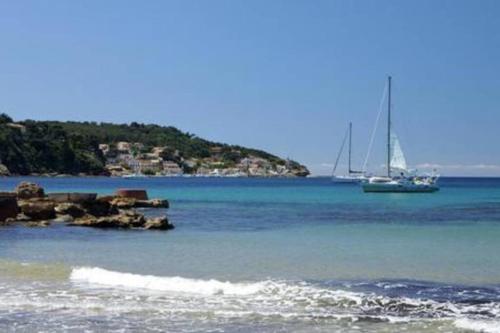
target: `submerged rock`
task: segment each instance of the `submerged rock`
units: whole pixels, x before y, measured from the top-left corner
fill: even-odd
[[[15,189],[16,194],[18,199],[23,199],[40,198],[44,197],[44,189],[37,184],[29,182],[21,182]]]

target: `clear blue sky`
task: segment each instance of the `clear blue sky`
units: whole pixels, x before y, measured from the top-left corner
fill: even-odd
[[[394,121],[410,165],[439,165],[441,173],[447,175],[500,175],[500,1],[200,1],[0,1],[0,109],[18,120],[27,119],[88,120],[115,122],[135,121],[171,125],[209,139],[259,148],[303,162],[316,174],[328,174],[348,122],[354,122],[354,163],[361,164],[366,151],[387,74],[394,76]],[[382,164],[383,133],[379,132],[370,165],[374,170]]]

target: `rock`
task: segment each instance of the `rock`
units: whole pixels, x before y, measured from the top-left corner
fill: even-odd
[[[34,220],[44,220],[51,219],[55,217],[55,206],[54,202],[45,200],[26,200],[24,201],[19,201],[18,203],[22,213]]]
[[[117,214],[117,219],[119,220],[121,225],[126,225],[130,227],[136,228],[143,227],[146,221],[144,215],[140,214],[133,210],[124,210],[126,211],[122,211],[118,216]]]
[[[148,200],[148,196],[146,190],[140,189],[119,189],[116,191],[116,195],[120,197],[127,198],[133,198],[139,200]]]
[[[135,207],[144,208],[169,208],[169,204],[168,200],[164,199],[152,199],[150,200],[138,200],[135,205]]]
[[[18,199],[22,199],[39,198],[44,197],[44,192],[43,188],[38,185],[34,183],[26,182],[21,182],[15,189]]]
[[[0,195],[0,221],[3,221],[9,218],[15,218],[17,215],[19,210],[17,201],[14,193],[3,193],[1,194]]]
[[[15,220],[19,222],[24,222],[31,221],[31,218],[23,213],[18,213],[15,219]]]
[[[110,202],[109,202],[97,200],[93,201],[90,201],[82,203],[81,205],[86,212],[87,213],[94,216],[99,217],[117,214],[118,213],[118,209],[114,206],[112,206]]]
[[[146,229],[167,230],[173,229],[174,227],[168,220],[166,216],[162,217],[159,217],[147,219],[146,223],[144,224],[144,228]]]
[[[85,215],[85,211],[81,205],[75,203],[68,202],[64,203],[61,203],[54,207],[57,214],[68,215],[75,218],[81,217],[81,216]]]
[[[25,226],[30,227],[47,227],[51,224],[49,223],[51,222],[44,220],[40,221],[34,221],[26,223]]]
[[[89,214],[87,214],[79,218],[68,224],[68,226],[91,226],[96,223],[97,219],[98,218],[94,216]]]
[[[56,223],[70,223],[74,221],[74,218],[70,215],[61,215],[59,216],[51,221],[51,222]]]
[[[114,199],[110,201],[110,204],[115,207],[119,209],[127,209],[135,207],[136,205],[137,200],[135,198],[119,197],[115,197]]]
[[[146,221],[143,215],[139,214],[134,211],[125,211],[121,213],[109,216],[103,216],[98,218],[94,216],[88,215],[77,219],[67,225],[74,226],[80,226],[102,228],[135,228],[142,227]]]

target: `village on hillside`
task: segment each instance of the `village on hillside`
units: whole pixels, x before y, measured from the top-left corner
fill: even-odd
[[[309,173],[305,167],[298,167],[287,160],[276,162],[252,155],[243,157],[239,150],[231,148],[232,159],[223,158],[223,147],[218,146],[210,148],[210,156],[202,158],[192,158],[184,159],[178,150],[173,150],[168,147],[154,147],[146,152],[143,143],[121,142],[113,144],[100,144],[99,148],[106,159],[106,168],[112,176],[187,176],[210,177],[288,177],[305,176]]]

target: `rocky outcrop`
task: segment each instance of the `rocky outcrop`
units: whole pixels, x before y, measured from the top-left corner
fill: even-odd
[[[17,216],[19,210],[16,198],[16,194],[14,193],[0,193],[0,221],[4,221],[8,219],[9,218],[13,218]]]
[[[44,198],[44,193],[44,189],[38,185],[34,183],[26,182],[21,182],[15,189],[16,194],[18,199]]]
[[[134,208],[169,208],[169,201],[162,199],[148,199],[147,193],[143,190],[126,190],[125,196],[111,195],[97,197],[96,193],[52,193],[45,195],[43,188],[33,183],[24,182],[16,186],[16,193],[0,193],[0,223],[22,223],[26,226],[33,227],[45,227],[53,223],[64,223],[70,226],[77,226],[101,228],[113,228],[128,229],[135,228],[165,230],[174,228],[166,216],[153,218],[147,218]]]

